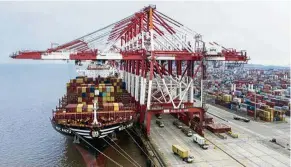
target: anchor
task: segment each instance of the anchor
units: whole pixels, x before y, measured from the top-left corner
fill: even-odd
[[[76,144],[80,144],[79,138],[76,134],[74,137],[74,139],[73,143]]]
[[[111,133],[111,138],[113,141],[117,141],[118,140],[116,136],[116,133],[114,132]]]

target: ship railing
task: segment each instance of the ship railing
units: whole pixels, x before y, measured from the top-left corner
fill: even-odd
[[[56,119],[75,119],[92,118],[93,120],[94,112],[57,112],[53,111],[53,117]],[[119,111],[99,111],[97,112],[97,116],[101,118],[102,117],[108,118],[111,117],[119,117],[117,116],[125,117],[130,116],[135,113],[135,110],[123,110]]]
[[[59,124],[60,124],[68,126],[75,126],[84,127],[88,127],[92,128],[94,126],[90,123],[93,121],[88,122],[87,124],[83,123],[78,123],[75,121],[68,123],[67,120],[61,120],[56,122]],[[120,121],[113,121],[105,123],[101,123],[100,121],[99,127],[101,128],[105,126],[108,126],[116,124],[120,124],[128,122],[134,119],[134,117],[131,118],[133,119],[120,119]]]
[[[85,127],[91,127],[91,124],[90,124],[93,120],[93,116],[92,112],[83,113],[81,112],[79,113],[76,112],[72,113],[55,113],[53,119],[60,124],[65,125],[75,125]],[[111,112],[101,111],[104,113],[99,113],[98,116],[98,121],[102,124],[99,126],[105,126],[113,124],[127,122],[134,119],[135,115],[135,111],[131,110],[127,111],[109,111]]]

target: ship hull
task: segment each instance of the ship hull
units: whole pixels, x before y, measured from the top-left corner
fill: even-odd
[[[133,121],[126,122],[126,123],[110,125],[111,126],[105,126],[101,129],[94,129],[83,127],[66,126],[59,124],[58,125],[55,121],[51,120],[51,123],[54,129],[58,132],[64,135],[72,138],[77,134],[79,135],[88,141],[93,142],[95,142],[94,143],[99,141],[102,140],[107,136],[111,137],[110,135],[114,133],[117,135],[124,130],[132,127],[133,125]]]

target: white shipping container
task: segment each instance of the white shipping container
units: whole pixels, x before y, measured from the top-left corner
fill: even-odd
[[[194,136],[194,141],[195,141],[200,145],[204,145],[205,143],[205,139],[199,135],[197,134],[192,135]]]
[[[99,95],[99,90],[95,90],[95,95],[99,96],[97,95]]]
[[[236,102],[241,103],[241,98],[234,98],[233,101]]]
[[[247,112],[247,108],[240,108],[240,111],[245,112]]]

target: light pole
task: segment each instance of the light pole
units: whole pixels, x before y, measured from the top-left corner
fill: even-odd
[[[255,115],[257,115],[256,110],[257,112],[256,107],[256,88],[255,91],[255,110],[254,119],[255,121],[257,116]]]

